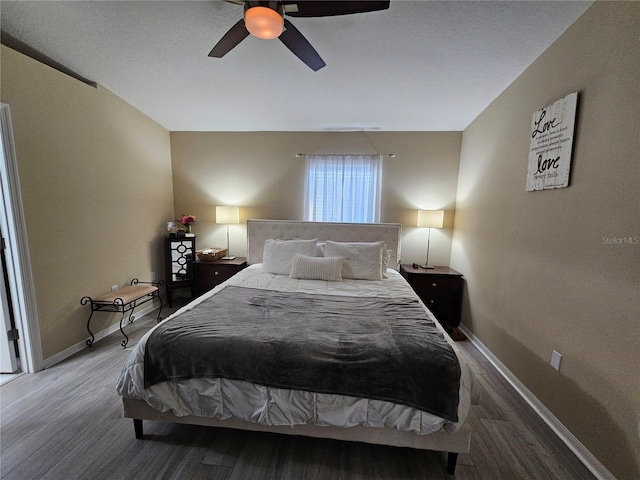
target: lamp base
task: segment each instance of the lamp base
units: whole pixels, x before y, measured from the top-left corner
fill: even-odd
[[[421,268],[426,269],[435,269],[435,266],[426,265],[424,266],[420,266]]]
[[[229,225],[227,225],[227,255],[224,257],[222,257],[222,260],[233,260],[237,257],[228,254],[230,251],[229,232]]]

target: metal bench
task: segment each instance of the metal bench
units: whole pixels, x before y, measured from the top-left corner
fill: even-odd
[[[164,285],[164,281],[154,282],[141,282],[135,277],[129,285],[117,290],[95,298],[88,296],[83,297],[80,302],[82,306],[90,303],[91,307],[91,312],[87,324],[87,330],[92,337],[85,342],[90,348],[94,342],[95,337],[90,328],[90,323],[94,312],[99,312],[122,313],[119,326],[121,333],[125,338],[121,343],[123,348],[127,346],[129,339],[123,329],[123,323],[126,313],[130,312],[128,318],[128,323],[132,323],[135,319],[133,312],[135,308],[156,298],[160,299],[160,307],[156,321],[160,323],[163,304],[159,292],[159,287]]]

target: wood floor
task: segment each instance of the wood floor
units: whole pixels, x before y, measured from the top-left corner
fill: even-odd
[[[118,331],[76,355],[42,372],[24,375],[0,387],[1,417],[0,444],[0,477],[4,480],[71,479],[332,479],[450,479],[445,470],[446,456],[441,453],[308,438],[151,422],[145,422],[145,440],[135,440],[132,420],[122,418],[120,400],[114,390],[121,368],[132,347],[154,322],[152,313],[125,328],[131,339],[127,350],[120,347],[121,336]],[[511,479],[586,480],[594,478],[569,450],[518,396],[508,384],[468,341],[458,343],[472,364],[482,393],[481,405],[473,406],[469,421],[473,429],[471,453],[459,457],[455,478],[491,480]]]

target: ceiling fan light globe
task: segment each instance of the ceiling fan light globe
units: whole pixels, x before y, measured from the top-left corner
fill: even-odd
[[[246,29],[253,35],[262,39],[274,39],[282,34],[284,26],[284,18],[276,11],[270,8],[262,6],[255,6],[246,10],[244,14],[244,18]]]

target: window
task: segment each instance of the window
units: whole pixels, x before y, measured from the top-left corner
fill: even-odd
[[[317,155],[306,155],[305,200],[305,221],[318,221],[364,223],[375,223],[380,221],[380,206],[382,171],[382,155]]]

